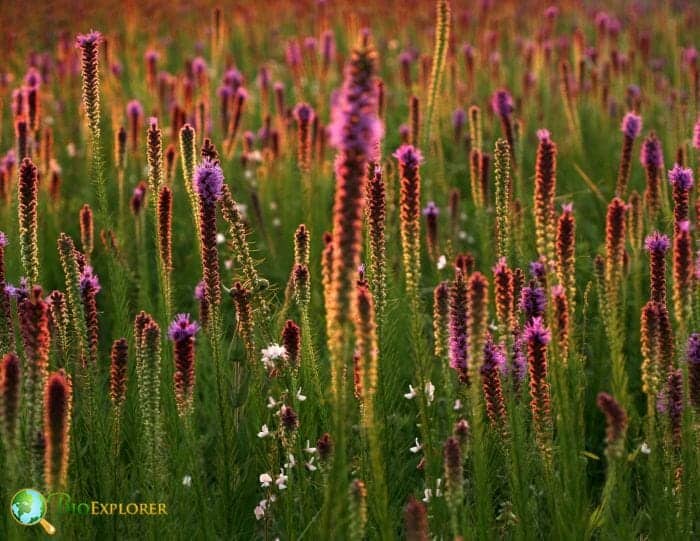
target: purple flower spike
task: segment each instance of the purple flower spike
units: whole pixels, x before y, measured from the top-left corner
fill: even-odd
[[[530,320],[543,315],[546,304],[546,295],[543,288],[530,286],[527,286],[522,289],[521,296],[520,306],[526,316],[526,320]]]
[[[506,363],[506,357],[503,345],[494,343],[492,339],[489,338],[484,347],[484,359],[482,367],[482,373],[485,371],[489,372],[495,369],[502,373],[505,371]]]
[[[201,164],[197,166],[194,176],[194,184],[198,194],[206,203],[213,203],[219,199],[224,181],[224,177],[222,169],[218,162],[205,159]]]
[[[640,153],[640,162],[645,167],[653,167],[660,169],[663,165],[663,155],[660,140],[653,136],[648,138],[643,142]]]
[[[195,300],[200,300],[204,299],[205,295],[205,285],[204,281],[200,281],[196,286],[194,292],[194,296]]]
[[[670,183],[681,190],[689,190],[693,185],[693,173],[692,169],[683,167],[677,164],[675,164],[673,168],[668,173]]]
[[[87,265],[84,269],[80,276],[79,286],[82,293],[89,288],[96,294],[101,290],[101,286],[98,277],[94,274],[92,266]]]
[[[510,116],[514,110],[513,100],[511,94],[506,90],[502,89],[495,92],[492,97],[491,103],[494,113],[504,117]]]
[[[670,248],[670,242],[669,237],[665,235],[658,232],[654,232],[645,238],[645,247],[647,251],[654,252],[658,251],[665,252]]]
[[[195,336],[200,329],[199,323],[190,320],[190,315],[182,313],[176,315],[173,321],[169,326],[168,335],[171,340],[175,342],[179,342]]]
[[[537,137],[540,142],[549,142],[550,138],[550,134],[549,130],[545,129],[538,129],[536,133]]]
[[[131,117],[141,117],[143,114],[143,108],[140,102],[136,99],[129,101],[126,107],[127,114]]]
[[[542,317],[535,317],[525,326],[524,333],[524,338],[529,342],[534,342],[545,345],[549,343],[551,339],[551,332],[544,326]]]
[[[622,122],[621,129],[626,137],[633,139],[637,137],[641,131],[642,127],[642,117],[632,112],[628,112],[624,117]]]
[[[573,203],[565,203],[567,204],[562,204],[562,211],[565,213],[569,213],[573,212]]]
[[[430,201],[425,208],[423,208],[422,212],[424,216],[435,217],[439,216],[439,209],[436,204],[432,201]]]
[[[411,145],[403,144],[393,154],[393,156],[408,168],[415,168],[424,161],[423,156],[420,150]]]
[[[294,115],[296,119],[299,123],[307,124],[312,122],[315,114],[313,109],[306,103],[300,103],[295,106],[294,111]]]
[[[530,263],[529,268],[531,274],[533,278],[537,279],[541,279],[545,277],[546,273],[545,265],[540,261],[534,261]]]
[[[83,47],[87,45],[93,45],[97,44],[102,40],[102,36],[100,32],[96,31],[92,31],[86,34],[79,34],[76,39],[78,47]]]
[[[0,231],[0,248],[3,248],[7,246],[8,245],[8,241],[7,237],[5,233]]]
[[[679,222],[678,221],[677,226],[679,231],[684,232],[689,232],[690,230],[690,222],[687,220],[683,220]]]
[[[453,126],[455,130],[461,130],[464,126],[466,124],[467,118],[466,112],[462,108],[458,108],[453,112],[452,119]]]
[[[694,126],[693,135],[693,147],[696,149],[700,150],[700,118],[699,116]]]

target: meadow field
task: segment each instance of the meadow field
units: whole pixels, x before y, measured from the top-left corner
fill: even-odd
[[[0,364],[0,541],[42,538],[115,540],[685,540],[700,539],[700,208],[695,182],[700,157],[700,3],[688,1],[344,0],[269,0],[265,2],[11,2],[0,12]]]

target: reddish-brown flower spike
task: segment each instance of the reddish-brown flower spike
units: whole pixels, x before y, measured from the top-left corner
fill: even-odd
[[[640,161],[645,170],[646,182],[646,188],[644,194],[644,199],[648,217],[652,220],[654,220],[660,208],[660,186],[663,167],[663,154],[660,141],[652,130],[642,145]]]
[[[645,239],[645,248],[649,252],[650,264],[650,284],[651,300],[664,304],[666,303],[666,261],[665,256],[670,246],[670,242],[667,236],[655,231]]]
[[[178,314],[169,327],[168,336],[173,342],[175,368],[173,376],[175,398],[178,414],[182,417],[186,417],[192,413],[194,397],[195,375],[195,336],[199,329],[199,325],[195,322],[191,321],[188,314]]]
[[[307,103],[300,103],[294,109],[294,115],[297,125],[297,145],[298,165],[301,171],[308,171],[310,168],[311,160],[312,132],[311,128],[316,116],[314,111]]]
[[[130,202],[130,207],[134,215],[136,216],[140,215],[141,211],[144,207],[144,203],[147,191],[147,185],[145,181],[141,181],[134,189]]]
[[[166,274],[172,272],[172,206],[173,202],[172,191],[168,186],[163,186],[159,194],[158,201],[158,240],[161,263]]]
[[[626,431],[628,423],[627,414],[620,404],[609,394],[602,392],[597,395],[597,405],[606,417],[606,454],[612,458],[617,458],[621,457],[624,451]]]
[[[5,250],[8,243],[8,239],[4,233],[0,231],[0,353],[12,352],[15,348],[15,342],[13,321],[10,301],[10,297],[6,289]]]
[[[302,264],[308,266],[310,261],[310,233],[305,224],[300,224],[297,228],[294,235],[294,258],[295,264]]]
[[[459,497],[462,491],[463,476],[462,457],[460,442],[457,437],[451,436],[445,441],[444,448],[444,456],[445,486],[448,497],[456,501]]]
[[[114,341],[112,346],[111,353],[110,378],[110,398],[114,407],[118,413],[126,398],[128,371],[128,343],[124,337]]]
[[[514,315],[518,313],[520,306],[522,291],[525,284],[526,278],[524,271],[518,267],[513,270],[513,305],[512,312]]]
[[[404,268],[404,272],[406,276],[406,286],[410,296],[414,299],[420,280],[420,217],[421,179],[419,171],[420,165],[423,161],[423,156],[417,148],[409,145],[403,145],[393,154],[399,160],[399,173],[401,181],[400,200],[401,237]]]
[[[171,186],[174,178],[177,153],[176,146],[172,143],[166,148],[165,157],[165,182]]]
[[[484,275],[478,272],[474,272],[469,278],[467,287],[468,291],[468,355],[472,369],[470,370],[477,370],[481,367],[484,347],[488,325],[488,305],[489,301],[488,296],[488,281]]]
[[[501,374],[505,367],[506,360],[503,346],[500,344],[495,344],[489,335],[484,348],[484,361],[480,370],[481,374],[481,379],[488,418],[493,426],[502,431],[505,431],[507,418],[506,415],[505,402],[502,390],[501,378]]]
[[[367,200],[367,215],[369,227],[370,257],[370,281],[377,308],[377,319],[381,322],[384,304],[386,284],[385,280],[386,268],[385,224],[386,220],[386,189],[382,171],[379,167],[375,167],[370,173],[369,178]]]
[[[360,354],[356,351],[353,355],[353,396],[359,401],[362,397],[363,392],[362,383],[363,382],[362,361]]]
[[[26,359],[24,396],[26,405],[28,404],[28,426],[30,435],[41,430],[41,398],[48,373],[50,346],[49,313],[49,306],[43,299],[41,286],[34,286],[29,297],[21,301],[18,307],[20,326],[20,331]]]
[[[301,331],[299,326],[292,320],[287,320],[283,329],[281,340],[287,354],[288,361],[293,368],[298,368],[301,358]]]
[[[427,511],[424,504],[411,496],[405,509],[404,514],[405,532],[407,541],[428,541],[429,539]]]
[[[253,308],[251,302],[251,293],[240,282],[236,282],[231,289],[230,293],[236,310],[237,323],[238,331],[242,338],[249,356],[249,360],[252,360],[255,353]]]
[[[469,366],[467,337],[468,327],[468,317],[467,286],[464,275],[461,271],[457,271],[455,279],[450,289],[449,304],[449,355],[450,367],[457,371],[460,379],[464,383],[468,383],[469,379],[468,366]]]
[[[643,357],[643,361],[641,369],[643,388],[643,392],[648,396],[647,400],[655,400],[659,390],[660,354],[661,343],[660,345],[659,312],[660,303],[653,301],[649,301],[642,309],[640,331],[641,352]]]
[[[621,279],[624,262],[625,242],[625,216],[627,208],[626,203],[616,196],[611,202],[608,207],[606,222],[606,251],[605,272],[606,280],[612,287],[615,292],[619,284],[619,280]]]
[[[689,220],[689,195],[694,183],[693,174],[693,170],[677,164],[668,173],[669,181],[673,187],[674,213],[674,222],[675,226],[674,231],[678,229],[679,224],[685,221]]]
[[[85,322],[87,327],[89,348],[89,359],[93,366],[96,366],[98,358],[99,334],[99,325],[96,298],[101,288],[97,275],[94,274],[91,266],[87,265],[82,268],[79,283],[82,303],[85,316]]]
[[[30,157],[29,150],[29,144],[28,125],[24,116],[18,116],[15,121],[16,152],[20,161]]]
[[[332,290],[332,275],[333,253],[334,250],[332,234],[326,231],[323,235],[324,248],[322,252],[321,260],[322,274],[322,282],[324,294],[324,303],[327,315],[332,307],[330,307]]]
[[[486,201],[489,195],[489,179],[491,159],[491,155],[487,153],[482,151],[481,156],[480,172],[481,190],[481,197],[483,201]]]
[[[455,268],[455,274],[459,270],[465,277],[470,275],[474,271],[475,263],[475,259],[473,255],[469,252],[462,254],[458,254],[455,258],[454,266]]]
[[[542,129],[537,132],[539,141],[536,158],[536,166],[534,200],[534,207],[537,251],[540,256],[546,256],[548,260],[554,260],[555,222],[554,199],[556,192],[556,163],[557,147],[550,137],[549,130]]]
[[[51,374],[46,384],[44,395],[44,402],[45,418],[44,422],[45,456],[44,460],[45,468],[45,482],[49,490],[60,490],[66,488],[70,448],[70,437],[73,393],[71,379],[62,369]]]
[[[418,97],[414,95],[410,97],[409,108],[409,124],[410,128],[409,137],[409,144],[414,145],[418,145],[420,132],[421,115],[420,114],[420,102]]]
[[[514,313],[514,278],[512,270],[507,265],[506,258],[504,257],[499,259],[498,263],[493,267],[496,310],[497,319],[501,329],[503,335],[512,329],[515,322]]]
[[[684,403],[683,392],[683,372],[679,368],[670,372],[667,379],[666,403],[670,424],[670,429],[673,445],[676,450],[680,450],[682,439],[682,420]]]
[[[369,426],[374,422],[373,399],[377,388],[378,368],[377,364],[378,358],[378,346],[373,297],[366,284],[360,284],[357,288],[357,317],[355,326],[356,346],[360,358],[361,390],[361,396],[367,410],[364,420],[365,426]]]
[[[94,245],[94,236],[93,213],[90,205],[86,203],[81,209],[79,215],[82,250],[89,264]]]
[[[17,444],[21,381],[20,362],[18,356],[14,353],[6,353],[0,362],[0,431],[3,436],[3,440],[11,451]]]
[[[445,281],[440,283],[434,290],[433,315],[434,345],[434,352],[436,357],[441,358],[447,355],[448,351],[448,341],[449,335],[448,331],[449,315],[449,283]]]
[[[568,355],[569,327],[569,309],[567,297],[563,286],[558,284],[552,287],[552,304],[554,312],[554,316],[555,334],[561,359],[566,362]]]
[[[18,199],[20,243],[21,260],[25,272],[31,283],[36,283],[38,279],[39,267],[37,229],[38,171],[33,162],[28,158],[24,158],[21,163],[19,172]]]
[[[692,293],[693,267],[692,242],[689,222],[686,220],[676,225],[673,243],[673,287],[674,315],[679,324],[684,327],[689,320],[692,301],[691,297]]]
[[[621,198],[625,197],[626,190],[629,179],[632,153],[634,141],[641,131],[642,125],[642,118],[631,111],[624,116],[622,123],[623,141],[616,190],[616,196]]]
[[[549,384],[547,378],[548,371],[547,346],[551,338],[551,332],[544,326],[541,317],[535,317],[525,327],[523,336],[527,344],[527,352],[528,368],[530,379],[530,403],[535,429],[539,438],[548,432],[551,424]]]
[[[694,332],[688,339],[687,346],[685,354],[688,367],[688,383],[690,400],[695,409],[700,411],[700,334]]]

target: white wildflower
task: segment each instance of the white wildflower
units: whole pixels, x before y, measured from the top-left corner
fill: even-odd
[[[315,447],[311,447],[310,444],[309,440],[306,441],[306,446],[304,449],[305,452],[310,454],[314,454],[318,451],[317,450]]]
[[[275,361],[280,360],[287,360],[287,354],[286,349],[282,346],[276,343],[271,343],[268,347],[261,350],[262,356],[262,362],[265,367],[268,371],[274,369],[276,365]]]
[[[416,397],[417,394],[414,388],[409,383],[409,393],[405,393],[404,396],[405,398],[410,400]]]
[[[438,270],[442,270],[446,268],[447,264],[446,256],[444,255],[440,255],[437,262],[437,268]]]
[[[281,222],[280,218],[276,217],[274,219],[273,217],[272,223],[273,227],[279,227],[281,226]]]
[[[454,411],[458,411],[462,409],[462,404],[460,399],[456,399],[454,404],[453,409]]]
[[[183,478],[182,483],[184,487],[190,488],[192,483],[192,477],[189,475],[185,475]]]
[[[268,396],[268,401],[267,408],[269,409],[273,409],[277,406],[278,402],[271,396]]]
[[[221,233],[217,233],[216,236],[216,242],[218,245],[223,244],[226,240],[225,235]]]
[[[306,396],[302,394],[302,388],[300,387],[297,392],[296,396],[297,400],[298,400],[301,402],[305,401],[307,397]]]
[[[305,463],[305,466],[308,471],[313,472],[317,470],[317,466],[314,465],[314,462],[315,458],[313,455],[309,461]]]
[[[254,514],[256,518],[256,520],[260,520],[264,517],[265,513],[265,509],[259,505],[254,508]]]
[[[264,438],[270,436],[271,434],[269,431],[267,424],[263,424],[261,428],[261,431],[257,434],[259,438]]]
[[[285,490],[287,487],[288,476],[285,475],[283,470],[280,470],[280,473],[275,481],[276,484],[279,490]]]
[[[430,404],[434,401],[434,396],[435,388],[431,381],[428,381],[425,386],[425,392],[427,399],[427,403]]]
[[[226,270],[231,270],[233,267],[233,261],[230,259],[226,259],[224,263]]]
[[[292,468],[296,465],[296,461],[294,455],[290,453],[288,456],[288,462],[284,464],[284,467],[288,469]]]
[[[439,477],[436,481],[436,486],[435,495],[436,497],[440,497],[442,494],[441,487],[442,483],[442,479],[440,478]]]
[[[424,488],[424,498],[421,500],[426,503],[430,502],[432,495],[432,491],[430,488],[426,488],[425,490]]]
[[[640,448],[640,450],[643,454],[648,455],[651,453],[651,449],[647,443],[648,442],[643,442]]]
[[[273,480],[271,476],[267,473],[262,473],[264,474],[260,474],[259,479],[260,485],[261,483],[261,488],[265,488],[269,487]]]
[[[411,452],[412,453],[416,454],[417,453],[422,449],[422,445],[419,443],[418,438],[415,438],[415,444],[417,444],[409,449]]]

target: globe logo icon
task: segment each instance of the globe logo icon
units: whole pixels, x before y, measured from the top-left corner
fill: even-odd
[[[47,511],[47,505],[44,496],[37,490],[30,488],[26,488],[17,491],[11,500],[10,508],[11,514],[18,523],[24,526],[31,526],[39,524],[43,527],[47,534],[52,535],[55,533],[55,529],[44,517]]]

